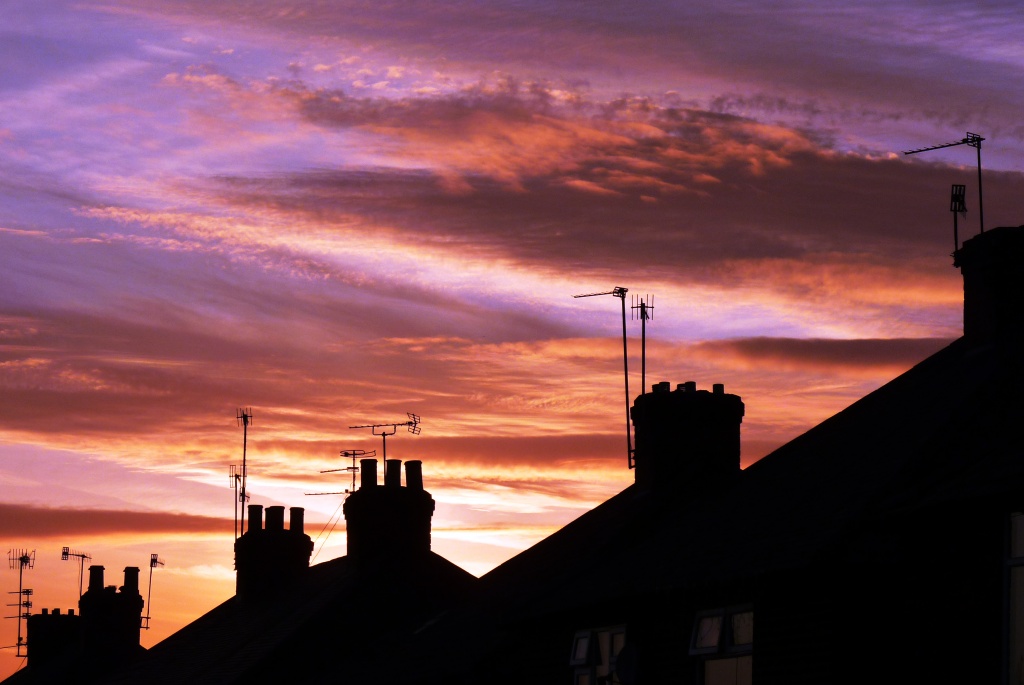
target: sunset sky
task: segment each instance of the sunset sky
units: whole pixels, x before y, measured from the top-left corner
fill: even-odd
[[[343,522],[327,535],[343,497],[303,495],[346,488],[340,449],[380,449],[380,439],[348,426],[422,416],[422,435],[401,432],[388,442],[389,457],[424,460],[424,481],[436,500],[433,549],[478,575],[627,486],[620,302],[611,296],[575,300],[571,295],[622,287],[654,298],[654,320],[648,324],[648,381],[721,383],[744,399],[743,462],[749,464],[945,345],[961,332],[962,282],[952,263],[951,182],[969,186],[962,238],[979,231],[975,150],[966,145],[906,158],[899,151],[983,135],[985,225],[1023,224],[1024,138],[1024,17],[1017,2],[689,2],[206,0],[6,0],[0,30],[0,523],[5,549],[36,549],[36,567],[25,574],[36,608],[77,605],[78,564],[59,560],[64,544],[90,554],[116,584],[125,566],[147,567],[150,552],[167,559],[155,575],[149,646],[234,593],[229,465],[242,461],[236,408],[253,407],[248,450],[252,502],[305,507],[317,563],[346,553]],[[640,393],[639,321],[629,322],[632,394]],[[19,666],[8,648],[0,652],[0,677]],[[14,645],[17,622],[6,620],[0,646]],[[17,590],[17,571],[7,570],[2,591]]]

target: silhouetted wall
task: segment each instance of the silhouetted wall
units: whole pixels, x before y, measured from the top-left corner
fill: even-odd
[[[631,410],[635,433],[635,481],[641,487],[680,493],[728,482],[740,472],[740,426],[744,413],[744,405],[739,396],[725,393],[723,384],[714,384],[712,392],[697,389],[695,382],[689,381],[672,390],[668,381],[653,385],[652,392],[637,397]]]
[[[30,668],[37,669],[55,662],[62,656],[80,647],[80,616],[76,615],[74,608],[63,614],[58,607],[51,612],[44,608],[41,614],[30,615],[27,620],[28,664]]]
[[[961,269],[964,281],[964,335],[971,343],[982,344],[998,341],[1014,342],[1021,340],[1024,329],[1024,226],[994,228],[967,240],[956,254],[955,262]]]
[[[431,518],[436,504],[430,494],[423,489],[422,466],[420,461],[406,461],[406,487],[401,486],[401,461],[388,459],[385,465],[384,486],[376,484],[376,460],[363,460],[361,466],[362,479],[360,489],[350,495],[343,506],[347,524],[348,555],[355,559],[381,555],[401,555],[430,552],[431,542]]]
[[[284,506],[266,507],[266,526],[263,525],[264,512],[262,505],[248,505],[249,522],[247,531],[235,541],[236,597],[242,601],[251,601],[278,596],[300,577],[308,569],[313,547],[312,539],[304,533],[304,508],[294,507],[290,508],[290,529],[286,530],[284,526]]]

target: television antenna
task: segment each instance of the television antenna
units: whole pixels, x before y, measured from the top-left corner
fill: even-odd
[[[908,155],[956,146],[965,145],[976,148],[977,152],[978,194],[979,203],[978,207],[979,215],[980,232],[984,233],[984,225],[982,191],[981,143],[986,139],[979,135],[968,131],[962,140],[916,149],[909,150],[902,153]]]
[[[646,394],[646,323],[649,319],[653,319],[653,295],[647,295],[647,301],[641,297],[634,295],[631,310],[638,312],[633,316],[641,321],[642,361],[642,394]]]
[[[575,295],[574,298],[579,298],[610,295],[620,299],[622,304],[622,318],[623,352],[625,384],[627,453],[627,460],[629,468],[634,468],[634,452],[631,439],[630,418],[630,396],[628,388],[628,361],[626,315],[626,294],[629,289],[622,287],[616,287],[609,291]]]
[[[407,427],[409,432],[415,435],[420,434],[421,430],[419,426],[421,421],[420,416],[411,413],[407,413],[408,421],[402,422],[358,425],[348,427],[352,429],[371,428],[373,435],[382,437],[382,455],[386,465],[386,438],[391,435],[394,435],[399,427]]]
[[[156,567],[165,566],[165,561],[154,553],[150,555],[150,566],[148,589],[146,604],[146,614],[142,619],[142,623],[141,628],[148,630],[151,616],[151,602],[153,571]]]
[[[247,491],[247,435],[248,427],[252,422],[253,415],[251,408],[239,408],[236,413],[236,422],[243,427],[243,461],[241,465],[230,465],[229,476],[231,486],[235,493],[234,499],[235,507],[235,539],[239,538],[239,529],[244,532],[245,504],[250,500]]]
[[[92,560],[91,556],[87,553],[72,550],[67,546],[62,547],[61,558],[62,561],[67,561],[72,557],[77,558],[80,568],[79,591],[79,598],[81,599],[83,592],[84,564],[84,560]]]
[[[19,572],[19,591],[7,594],[18,594],[18,602],[7,605],[18,608],[17,616],[9,616],[5,618],[18,618],[18,633],[16,647],[17,651],[16,656],[21,658],[28,655],[22,650],[28,646],[23,631],[23,624],[31,614],[33,589],[23,588],[23,576],[25,570],[34,568],[36,554],[35,550],[29,551],[25,549],[11,549],[9,553],[9,562],[11,570],[17,568]]]
[[[356,481],[356,474],[361,470],[357,463],[357,459],[362,458],[371,458],[376,456],[376,450],[368,450],[357,449],[355,450],[342,450],[339,455],[343,458],[351,458],[352,462],[350,466],[338,469],[331,469],[320,471],[321,474],[327,473],[344,472],[351,474],[351,486],[343,491],[333,492],[326,492],[304,493],[304,494],[313,496],[326,495],[348,495],[355,491]]]

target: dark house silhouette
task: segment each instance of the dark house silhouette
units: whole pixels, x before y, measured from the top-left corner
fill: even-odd
[[[420,461],[405,462],[406,484],[401,485],[402,461],[388,459],[383,486],[377,483],[375,460],[363,461],[361,486],[345,503],[349,545],[349,555],[309,567],[313,543],[304,530],[304,509],[291,507],[289,527],[285,528],[285,507],[250,505],[248,530],[236,540],[236,595],[149,650],[138,647],[142,597],[132,623],[135,647],[145,653],[128,655],[108,644],[95,646],[105,655],[101,661],[83,662],[77,645],[86,631],[55,626],[68,615],[32,616],[32,620],[49,619],[50,632],[29,624],[29,666],[4,683],[48,683],[73,677],[76,682],[198,684],[313,682],[327,674],[333,681],[343,669],[359,682],[372,682],[373,676],[362,670],[365,663],[400,656],[390,651],[390,645],[414,632],[444,608],[460,604],[477,578],[430,551],[430,523],[435,503],[424,487]],[[91,613],[92,581],[81,602],[81,629]],[[124,625],[120,623],[105,633],[122,635]],[[133,569],[137,587],[138,569]]]
[[[350,555],[308,568],[310,544],[302,531],[302,510],[292,509],[290,530],[284,530],[282,507],[250,509],[250,528],[236,543],[237,595],[119,670],[108,671],[98,682],[212,683],[263,682],[415,683],[421,685],[496,683],[705,683],[1024,682],[1024,456],[1021,436],[1024,324],[1024,226],[992,229],[965,242],[954,257],[965,278],[964,337],[745,470],[739,466],[743,401],[720,386],[659,383],[634,401],[635,484],[478,580],[429,551],[432,498],[423,490],[419,462],[406,463],[406,486],[400,486],[399,462],[387,461],[383,486],[376,483],[375,462],[363,462],[363,486],[346,501]]]
[[[967,241],[955,256],[965,281],[965,335],[902,375],[741,472],[739,465],[739,432],[745,405],[721,386],[699,391],[695,383],[654,385],[631,409],[636,436],[636,484],[482,577],[474,603],[452,612],[402,647],[403,660],[379,664],[377,683],[705,683],[1024,682],[1024,453],[1021,436],[1024,323],[1024,226],[989,230]]]

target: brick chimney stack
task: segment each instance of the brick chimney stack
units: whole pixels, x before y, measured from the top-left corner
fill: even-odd
[[[1024,226],[992,228],[967,240],[955,254],[954,264],[960,267],[964,282],[964,337],[973,344],[1004,343],[1021,342],[1024,331]]]
[[[290,508],[290,529],[284,529],[284,506],[271,506],[266,508],[266,524],[264,528],[264,506],[253,504],[248,506],[248,530],[235,541],[236,599],[245,602],[278,597],[294,583],[308,568],[313,546],[310,536],[304,533],[304,508],[296,507]]]
[[[433,498],[423,487],[422,464],[419,460],[405,462],[406,484],[401,486],[401,461],[389,459],[385,464],[384,485],[377,485],[376,460],[366,459],[361,461],[361,487],[349,496],[344,505],[347,528],[349,558],[358,559],[386,556],[406,556],[429,553],[431,545],[431,520],[435,505]]]
[[[740,427],[745,409],[739,396],[725,393],[723,384],[715,384],[712,391],[698,390],[694,381],[680,384],[673,390],[668,382],[655,383],[651,393],[637,397],[631,411],[635,432],[635,481],[638,486],[665,493],[688,494],[729,482],[740,473]]]

